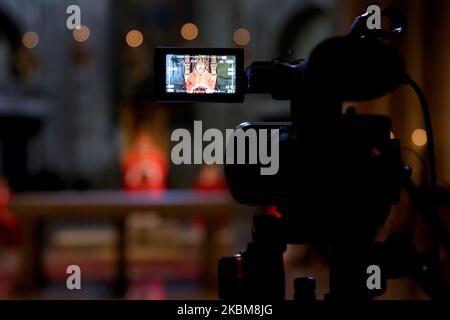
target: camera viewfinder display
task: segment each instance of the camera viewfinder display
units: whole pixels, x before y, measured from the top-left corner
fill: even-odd
[[[225,49],[213,48],[156,48],[155,55],[155,94],[158,100],[163,101],[173,101],[242,102],[244,97],[244,81],[243,50],[226,48]]]
[[[236,90],[236,56],[232,55],[182,55],[166,54],[166,93],[208,94],[235,94]]]

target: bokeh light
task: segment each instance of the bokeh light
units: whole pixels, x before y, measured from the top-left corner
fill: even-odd
[[[181,36],[186,40],[193,40],[197,38],[199,32],[198,28],[195,24],[191,23],[187,23],[183,25],[181,29]]]
[[[415,129],[412,135],[412,141],[416,146],[421,147],[425,146],[427,143],[427,135],[425,130],[423,129]]]
[[[27,32],[23,35],[22,42],[24,46],[25,47],[29,49],[35,48],[38,45],[39,41],[39,35],[35,32],[30,31],[28,32]]]
[[[144,38],[142,32],[141,32],[138,30],[132,30],[128,32],[126,36],[126,41],[129,46],[133,48],[136,48],[143,44]]]
[[[80,25],[82,26],[78,29],[74,29],[73,32],[73,38],[78,42],[84,42],[88,40],[90,36],[90,31],[88,27],[83,25]]]
[[[244,28],[240,28],[236,30],[233,35],[233,39],[236,44],[240,46],[244,46],[248,44],[249,43],[251,39],[251,35],[249,31],[246,29]]]

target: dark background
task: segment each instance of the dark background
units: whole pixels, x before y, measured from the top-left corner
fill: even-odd
[[[327,37],[340,35],[351,25],[353,18],[364,12],[368,1],[358,0],[140,0],[70,0],[0,0],[0,175],[15,193],[25,191],[123,189],[123,168],[126,155],[142,134],[150,135],[158,149],[170,156],[170,132],[176,128],[191,128],[194,120],[202,120],[204,128],[231,128],[243,121],[289,119],[289,103],[272,101],[269,96],[248,96],[244,104],[160,104],[152,101],[153,51],[155,46],[244,47],[246,65],[256,60],[268,60],[282,55],[292,48],[296,57],[306,58],[313,47]],[[437,169],[441,186],[450,181],[450,2],[444,0],[377,1],[380,6],[394,4],[404,9],[409,19],[407,35],[393,43],[405,56],[409,73],[423,88],[429,100],[436,137]],[[420,107],[416,97],[406,86],[381,99],[360,103],[348,103],[364,113],[386,114],[392,117],[395,137],[400,138],[405,149],[404,160],[414,168],[414,181],[423,183],[425,171],[420,157],[426,158],[426,145],[420,143],[420,129],[424,128]],[[420,246],[423,240],[417,220],[404,213],[411,209],[407,199],[403,196],[400,206],[393,210],[393,218],[388,221],[387,229],[409,230]],[[168,188],[193,188],[201,166],[174,166],[169,163]],[[81,23],[89,28],[89,37],[83,42],[75,41],[72,31],[66,28],[66,7],[71,4],[80,5],[82,14]],[[412,287],[399,285],[390,296],[397,298],[424,296]],[[194,23],[198,28],[198,35],[191,40],[184,39],[180,30],[187,23]],[[144,40],[134,47],[126,41],[129,30],[139,30]],[[234,33],[244,27],[250,34],[250,41],[239,42]],[[308,251],[312,256],[311,263],[317,262],[314,251]],[[32,31],[31,40],[23,36]],[[36,33],[40,39],[32,42]]]

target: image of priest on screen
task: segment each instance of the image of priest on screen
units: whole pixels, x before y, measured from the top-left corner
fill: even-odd
[[[185,56],[185,84],[187,93],[214,93],[216,85],[217,77],[217,61],[215,56],[211,56],[211,60],[209,64],[208,61],[204,56],[198,56],[194,61],[194,67],[192,72],[190,72],[190,66],[191,62],[189,56]],[[210,65],[211,72],[210,73],[208,65]]]

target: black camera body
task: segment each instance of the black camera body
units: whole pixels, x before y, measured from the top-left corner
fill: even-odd
[[[247,93],[270,93],[274,99],[291,100],[291,123],[245,123],[238,127],[244,130],[279,129],[279,172],[272,176],[260,175],[261,164],[225,164],[225,171],[231,192],[237,201],[252,206],[276,206],[285,222],[287,243],[329,243],[357,237],[372,238],[379,227],[383,226],[392,205],[398,202],[400,191],[405,180],[409,178],[409,169],[404,167],[400,154],[400,141],[393,139],[390,119],[384,116],[358,115],[352,107],[343,113],[343,101],[367,100],[387,94],[403,83],[405,75],[405,64],[400,54],[393,48],[376,39],[348,36],[326,40],[315,49],[308,60],[290,62],[281,60],[254,63],[246,69]]]
[[[248,129],[276,129],[280,130],[279,151],[279,172],[275,175],[260,175],[261,164],[225,164],[225,172],[232,195],[238,202],[253,206],[276,206],[285,222],[287,243],[328,243],[356,237],[372,238],[379,227],[383,226],[392,205],[398,202],[400,191],[409,173],[401,161],[399,140],[391,139],[391,128],[389,118],[382,116],[357,115],[352,108],[340,117],[339,128],[332,136],[328,136],[325,144],[318,143],[320,134],[314,132],[304,132],[292,123],[257,123],[240,126],[244,131]]]

